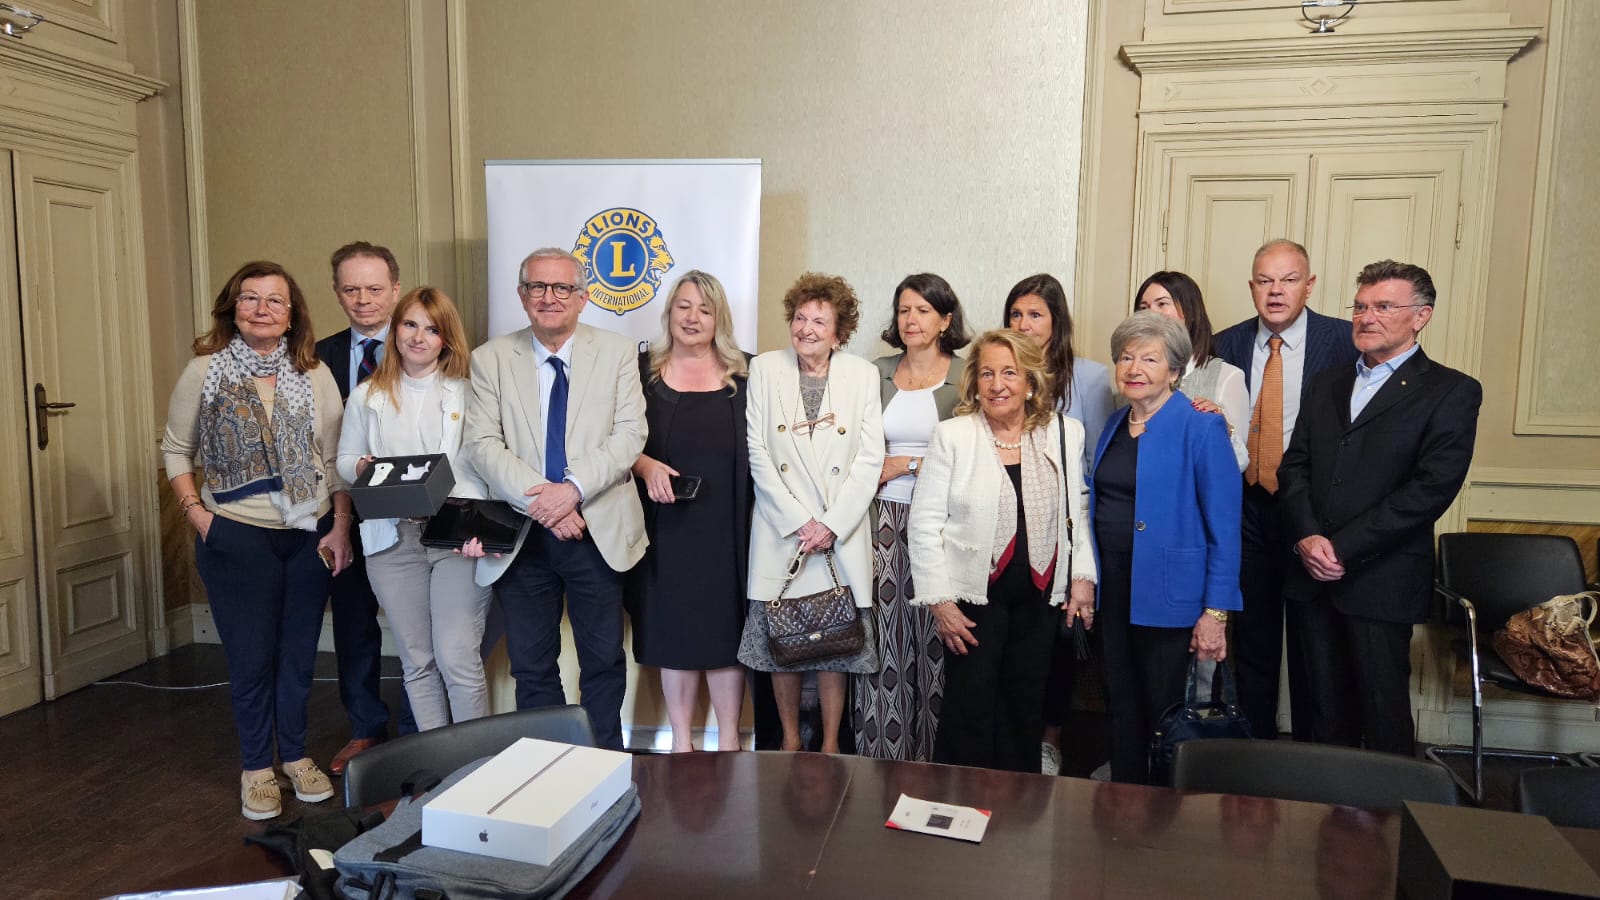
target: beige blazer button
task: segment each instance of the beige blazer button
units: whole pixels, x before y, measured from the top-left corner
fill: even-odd
[[[838,434],[842,435],[846,434],[846,427],[840,426],[837,430]]]
[[[840,468],[836,466],[831,468],[831,474],[836,475],[840,474]]]
[[[1146,523],[1143,521],[1137,521],[1135,525],[1136,531],[1143,532],[1146,528]]]
[[[777,431],[780,433],[784,433],[786,430],[786,426],[780,423],[777,427]]]
[[[460,412],[452,412],[451,416],[452,422],[460,419]]]
[[[787,472],[789,468],[787,464],[783,463],[784,464],[780,464],[780,472]]]

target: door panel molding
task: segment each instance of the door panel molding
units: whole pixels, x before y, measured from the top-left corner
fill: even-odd
[[[148,654],[144,599],[159,596],[151,566],[155,528],[149,473],[154,452],[146,439],[148,428],[136,411],[150,408],[148,379],[129,375],[147,327],[137,314],[142,307],[142,272],[129,263],[126,228],[128,204],[138,202],[128,183],[131,163],[110,167],[19,151],[12,158],[19,227],[17,249],[27,381],[44,385],[53,400],[78,404],[51,416],[49,446],[31,450],[44,690],[48,699],[143,661]]]

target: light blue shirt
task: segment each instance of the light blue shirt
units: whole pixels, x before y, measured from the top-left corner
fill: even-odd
[[[1414,343],[1409,349],[1375,367],[1368,367],[1362,357],[1358,357],[1356,364],[1357,373],[1350,401],[1350,421],[1354,422],[1370,401],[1393,374],[1401,366],[1420,349],[1420,344]]]
[[[357,385],[360,375],[360,366],[364,353],[363,342],[367,339],[359,332],[351,328],[351,343],[348,367],[348,384],[352,390]],[[375,363],[381,362],[386,352],[389,327],[385,325],[373,338],[379,341],[380,345],[376,352]]]
[[[533,341],[536,362],[539,370],[540,420],[541,436],[549,434],[547,417],[555,374],[555,368],[548,362],[553,357],[561,360],[567,373],[569,394],[568,402],[571,403],[573,339],[570,335],[568,339],[554,354],[550,351],[535,337]],[[573,484],[580,494],[580,503],[587,498],[583,486],[572,476],[570,467],[565,470],[565,480]]]

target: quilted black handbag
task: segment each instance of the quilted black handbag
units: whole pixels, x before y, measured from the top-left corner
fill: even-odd
[[[833,584],[832,588],[813,594],[788,598],[783,597],[805,560],[805,553],[800,553],[791,561],[784,584],[775,600],[766,603],[769,648],[776,663],[786,667],[797,663],[856,653],[865,645],[865,631],[849,587],[841,585],[834,564],[832,550],[827,550],[825,557]]]
[[[1178,745],[1188,740],[1225,738],[1253,738],[1249,723],[1239,707],[1233,675],[1226,664],[1217,663],[1211,698],[1205,705],[1197,702],[1198,656],[1191,659],[1187,679],[1185,700],[1168,708],[1159,719],[1150,746],[1150,767],[1153,784],[1169,784],[1171,768]],[[1217,700],[1217,683],[1221,680],[1221,702]]]

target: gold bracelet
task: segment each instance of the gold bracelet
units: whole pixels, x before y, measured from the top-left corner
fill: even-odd
[[[354,518],[353,514],[349,513],[337,512],[337,511],[333,513],[333,519],[346,519],[353,520]]]
[[[1227,624],[1230,618],[1230,613],[1225,610],[1207,608],[1203,611],[1220,623]]]
[[[180,513],[186,517],[189,511],[196,507],[200,507],[204,505],[198,498],[194,498],[194,502],[180,505]]]

